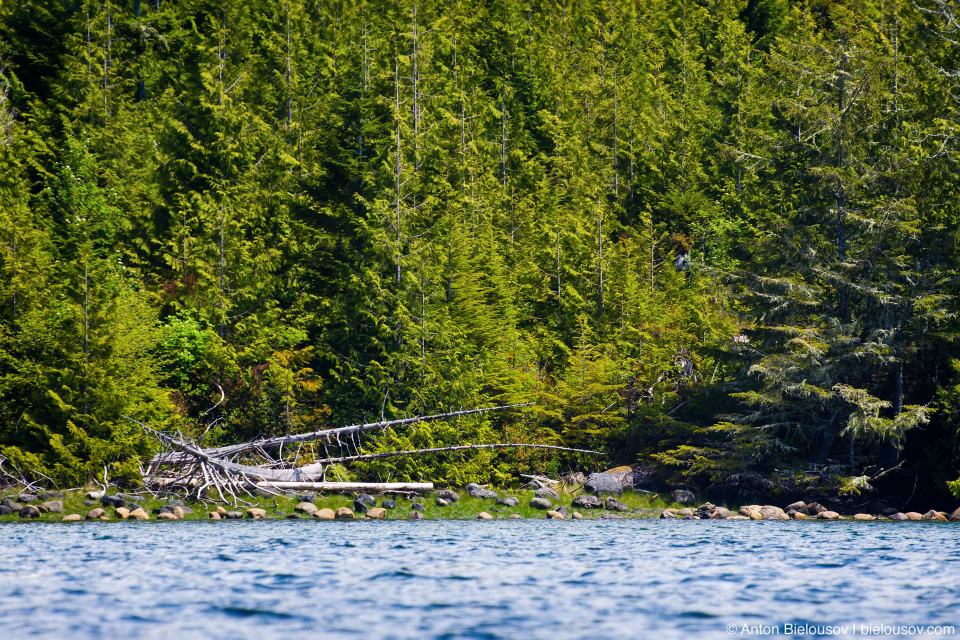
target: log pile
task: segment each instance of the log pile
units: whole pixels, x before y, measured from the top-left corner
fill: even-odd
[[[391,457],[498,448],[534,448],[586,453],[598,452],[548,445],[517,443],[469,444],[425,449],[363,454],[356,434],[434,420],[447,420],[494,411],[514,410],[529,405],[523,404],[473,409],[402,419],[367,423],[316,431],[308,433],[261,439],[227,446],[204,448],[178,434],[160,431],[126,416],[162,445],[162,451],[150,461],[143,475],[143,484],[152,489],[182,489],[202,500],[212,492],[220,502],[236,504],[256,492],[276,494],[292,490],[386,492],[427,492],[433,490],[433,483],[359,483],[327,480],[327,473],[332,470],[336,474],[336,465]],[[301,447],[309,443],[320,443],[325,454],[317,456],[312,445],[308,464],[302,464]],[[341,455],[330,455],[331,446]]]

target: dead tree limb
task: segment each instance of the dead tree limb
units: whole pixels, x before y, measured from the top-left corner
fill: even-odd
[[[398,456],[413,455],[454,451],[502,448],[523,448],[546,449],[582,453],[598,454],[601,452],[550,445],[519,443],[500,443],[496,444],[464,445],[424,449],[349,456],[319,460],[313,465],[308,465],[300,469],[306,470],[316,465],[340,463],[377,459]]]

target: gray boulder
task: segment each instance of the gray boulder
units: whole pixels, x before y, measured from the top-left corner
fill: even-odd
[[[15,512],[8,505],[4,504],[0,504],[0,516],[9,515],[10,515]]]
[[[395,509],[396,507],[396,503],[395,501],[391,499],[387,499],[382,502],[381,507],[385,509]]]
[[[421,512],[425,511],[425,505],[422,505],[424,504],[417,502],[415,502],[411,504],[411,509],[415,511]]]
[[[951,521],[960,521],[960,508],[958,508],[947,517]]]
[[[536,490],[535,495],[536,497],[545,498],[554,501],[558,501],[560,498],[559,493],[552,489],[544,487]]]
[[[806,504],[807,510],[807,515],[819,515],[819,514],[827,511],[827,508],[817,502],[811,502]]]
[[[520,503],[518,498],[512,496],[497,500],[496,504],[505,506],[510,507],[517,507]]]
[[[62,492],[56,491],[48,491],[43,493],[38,496],[39,500],[43,501],[62,500],[63,496]]]
[[[603,502],[595,496],[586,494],[582,494],[574,499],[572,503],[574,507],[586,509],[597,509],[602,508]]]
[[[629,511],[629,507],[622,503],[612,496],[608,496],[604,502],[604,508],[611,511],[617,511],[624,512]]]
[[[906,521],[910,519],[902,512],[897,512],[886,516],[889,519],[893,521]]]
[[[554,509],[554,511],[563,514],[561,515],[567,516],[568,514],[568,510],[566,506],[559,506]]]
[[[530,500],[530,507],[542,510],[547,510],[552,509],[553,506],[550,500],[545,498],[535,497]]]
[[[41,503],[39,506],[40,510],[44,512],[58,513],[62,513],[64,509],[62,501],[58,500],[51,500]]]
[[[36,494],[28,493],[20,493],[17,500],[21,503],[28,504],[33,503],[38,501],[38,497]]]
[[[305,492],[296,495],[297,502],[314,502],[317,496],[316,492]]]
[[[444,498],[439,497],[435,499],[436,505],[440,507],[444,507],[448,506],[453,503],[448,500]]]
[[[22,518],[38,518],[41,514],[40,509],[36,506],[28,504],[28,505],[23,506],[19,512],[19,516]]]
[[[798,501],[785,507],[784,511],[789,514],[791,510],[796,511],[805,515],[810,515],[807,505],[802,501]]]
[[[478,485],[474,484],[472,486],[468,484],[467,491],[473,497],[483,499],[494,499],[498,498],[498,495],[495,491],[483,488]]]
[[[376,502],[376,498],[374,496],[367,494],[361,494],[355,497],[355,501],[363,504],[367,506],[375,506]]]
[[[674,501],[680,504],[686,505],[695,504],[696,499],[693,493],[687,490],[677,489],[672,492],[672,497]]]
[[[125,499],[119,496],[107,495],[103,495],[100,500],[102,504],[106,507],[113,507],[113,508],[126,506],[127,502]]]
[[[366,514],[370,508],[370,506],[367,502],[360,500],[360,495],[354,502],[353,509],[355,513],[360,514]]]
[[[591,473],[583,487],[588,491],[597,495],[607,494],[612,495],[621,496],[623,492],[623,488],[617,479],[605,473]]]
[[[460,498],[459,494],[452,490],[448,489],[442,489],[434,492],[434,496],[448,501],[448,503],[453,503],[458,502]]]
[[[697,517],[701,519],[725,519],[733,515],[727,508],[716,506],[709,502],[706,502],[697,509],[694,514]]]

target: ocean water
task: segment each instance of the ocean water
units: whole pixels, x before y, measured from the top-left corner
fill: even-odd
[[[266,521],[84,523],[72,525],[16,523],[0,526],[0,638],[131,639],[248,638],[254,640],[321,638],[500,639],[831,637],[960,638],[960,526],[950,523],[601,520],[573,521],[387,521],[333,522],[270,520]]]

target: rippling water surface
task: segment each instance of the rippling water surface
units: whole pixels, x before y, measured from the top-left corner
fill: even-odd
[[[395,521],[351,523],[279,520],[250,522],[88,523],[61,526],[20,523],[0,526],[0,638],[252,638],[508,638],[512,639],[757,637],[801,629],[794,637],[828,635],[824,625],[847,625],[847,636],[863,635],[863,625],[955,625],[958,629],[931,637],[960,637],[960,527],[951,524],[679,521]],[[919,636],[904,628],[897,637]]]

